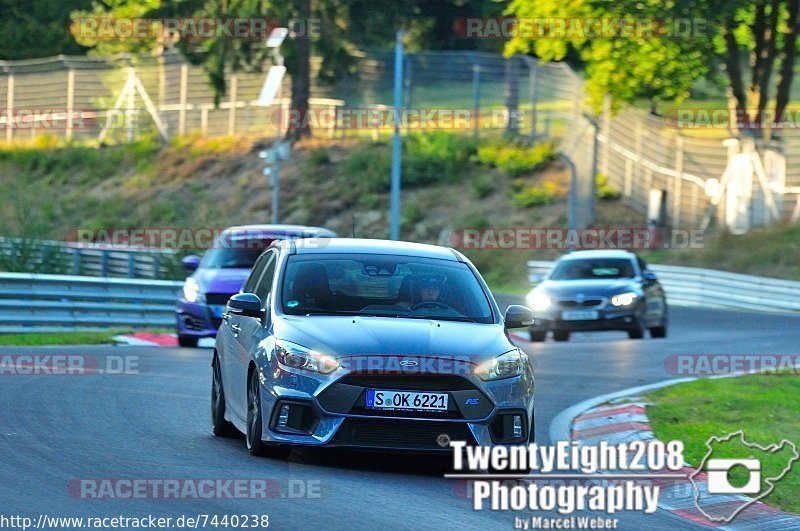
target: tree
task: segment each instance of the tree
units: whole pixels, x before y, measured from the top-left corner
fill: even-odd
[[[80,45],[73,40],[68,29],[71,12],[78,9],[89,9],[92,0],[38,0],[34,2],[27,0],[0,0],[0,60],[16,60],[46,57],[60,54],[77,55],[85,54],[86,48]]]
[[[727,75],[729,87],[745,132],[760,136],[770,95],[776,61],[780,63],[775,109],[778,120],[783,115],[790,95],[800,22],[800,0],[619,0],[612,4],[601,0],[577,0],[567,3],[557,0],[512,0],[507,12],[521,18],[579,21],[612,19],[635,28],[643,23],[651,26],[650,31],[642,31],[629,38],[588,38],[578,32],[564,36],[517,36],[508,43],[506,53],[521,52],[534,53],[544,60],[561,60],[570,48],[577,50],[586,67],[587,86],[592,103],[599,109],[603,96],[608,93],[616,102],[641,99],[680,101],[687,96],[693,82],[711,72],[714,66],[721,65]]]

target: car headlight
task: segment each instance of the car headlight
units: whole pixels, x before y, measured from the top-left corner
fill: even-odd
[[[311,371],[323,374],[329,374],[335,371],[340,366],[337,360],[331,357],[293,343],[281,340],[276,340],[275,346],[276,350],[276,354],[280,364],[286,367]]]
[[[518,350],[514,350],[489,360],[479,365],[474,371],[477,376],[485,381],[504,379],[519,376],[523,371],[523,360],[522,353]]]
[[[184,297],[188,302],[193,303],[201,301],[202,303],[203,297],[200,292],[201,288],[197,281],[192,277],[186,279],[183,287],[183,291]]]
[[[543,293],[534,291],[528,295],[527,300],[529,306],[532,310],[537,311],[541,311],[545,310],[550,307],[551,303],[551,299]]]
[[[632,292],[627,292],[620,294],[616,295],[611,298],[611,302],[613,306],[629,306],[637,299],[638,295]]]

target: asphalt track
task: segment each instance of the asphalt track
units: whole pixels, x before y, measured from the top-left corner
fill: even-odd
[[[213,438],[209,428],[210,350],[128,346],[66,347],[0,348],[0,354],[73,354],[94,356],[102,362],[110,356],[138,359],[138,374],[0,376],[0,514],[30,516],[157,516],[161,517],[269,514],[271,529],[511,529],[514,517],[531,515],[473,510],[461,484],[443,478],[447,463],[439,459],[322,450],[294,452],[288,462],[249,457],[243,440]],[[595,396],[674,377],[664,366],[670,354],[800,354],[800,318],[795,317],[690,309],[672,309],[668,339],[632,341],[620,333],[578,334],[568,343],[525,344],[535,361],[537,384],[537,441],[548,444],[548,426],[557,414],[573,404]],[[83,499],[68,489],[71,481],[90,478],[266,478],[280,486],[281,494],[268,500],[192,499],[97,500]],[[663,529],[692,528],[684,521],[660,511],[654,515],[619,513],[620,529]],[[299,492],[311,488],[311,498]]]

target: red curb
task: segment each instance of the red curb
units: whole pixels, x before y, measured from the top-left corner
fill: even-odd
[[[178,346],[177,338],[170,334],[157,334],[145,332],[137,332],[132,334],[128,334],[127,336],[142,340],[151,342],[158,345],[167,346]]]
[[[585,420],[586,420],[629,413],[645,413],[645,408],[638,405],[629,405],[610,409],[591,411],[592,412],[582,414],[574,419],[573,424]]]
[[[628,431],[634,431],[651,430],[649,423],[635,422],[621,422],[623,423],[618,423],[581,430],[573,430],[572,435],[573,439],[581,439],[592,438],[603,435],[608,435]]]

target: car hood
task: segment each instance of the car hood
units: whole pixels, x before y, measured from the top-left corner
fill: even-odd
[[[247,268],[217,268],[213,269],[198,269],[193,276],[200,286],[202,292],[207,293],[224,293],[231,294],[238,293],[250,273],[251,269]]]
[[[587,297],[594,296],[608,297],[626,291],[637,291],[639,288],[637,282],[632,279],[610,279],[606,280],[588,280],[558,281],[548,280],[537,286],[536,291],[540,291],[554,298],[571,298],[581,294]]]
[[[275,337],[342,359],[370,356],[390,356],[453,359],[475,363],[481,362],[516,348],[507,338],[502,324],[481,324],[434,320],[379,317],[305,316],[282,316],[275,324]]]

